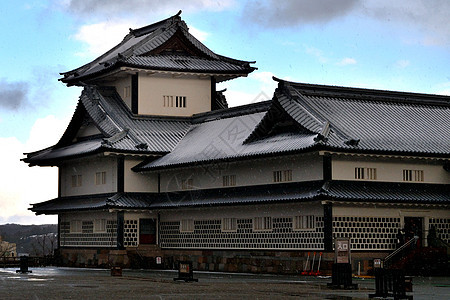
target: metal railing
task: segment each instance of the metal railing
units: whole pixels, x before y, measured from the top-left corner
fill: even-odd
[[[384,261],[384,267],[387,267],[389,264],[390,266],[390,261],[396,256],[401,253],[405,250],[412,245],[416,243],[419,238],[419,237],[416,236],[414,237],[402,245],[390,254],[384,258],[383,263]]]

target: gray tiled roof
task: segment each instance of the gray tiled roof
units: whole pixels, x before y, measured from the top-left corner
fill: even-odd
[[[319,135],[327,123],[330,129],[325,145],[329,147],[357,151],[371,151],[431,154],[441,154],[449,157],[450,151],[450,97],[444,96],[408,93],[338,87],[293,83],[280,80],[279,88],[275,91],[275,100],[279,102],[288,113],[304,127]]]
[[[423,203],[446,204],[450,202],[450,185],[427,184],[407,183],[377,182],[369,181],[332,181],[323,185],[322,194],[327,196],[334,200],[339,201],[343,200],[356,201],[382,202],[391,203]]]
[[[250,66],[250,62],[233,59],[216,54],[209,49],[189,33],[187,25],[181,19],[178,13],[177,15],[139,29],[131,30],[129,34],[125,36],[122,42],[95,60],[81,67],[68,72],[62,73],[63,76],[62,81],[70,85],[79,85],[80,82],[120,67],[134,67],[142,69],[189,72],[228,74],[233,75],[230,78],[247,74],[256,69]],[[190,54],[185,53],[180,55],[167,55],[157,49],[173,39],[182,39],[184,43],[188,44]]]
[[[208,163],[221,160],[231,160],[304,151],[315,149],[409,155],[432,155],[446,157],[450,156],[450,110],[449,97],[443,96],[312,85],[280,81],[279,86],[275,92],[271,106],[256,104],[248,105],[244,107],[204,113],[188,118],[138,117],[133,115],[114,89],[86,87],[80,99],[78,110],[85,109],[104,136],[104,140],[81,141],[70,146],[61,142],[54,147],[30,154],[25,161],[32,163],[46,158],[52,158],[83,154],[101,150],[161,154],[165,155],[147,164],[141,165],[135,169],[143,171],[200,163]],[[298,126],[285,131],[272,131],[269,127],[289,117]],[[73,136],[61,139],[71,141]]]
[[[287,153],[311,147],[315,144],[315,134],[301,133],[283,133],[250,143],[244,144],[244,140],[248,137],[254,128],[266,113],[260,112],[215,120],[193,125],[187,134],[171,152],[162,157],[157,159],[146,165],[141,167],[140,170],[147,170],[173,166],[179,166],[194,163],[207,163],[220,160],[229,159],[238,159],[278,153]]]
[[[128,65],[134,67],[152,66],[152,68],[159,70],[176,70],[188,72],[200,72],[205,73],[209,72],[214,73],[238,73],[242,72],[242,66],[237,65],[226,61],[201,58],[185,55],[159,55],[157,56],[148,56],[138,57],[134,56],[126,59]]]
[[[316,149],[335,149],[358,152],[378,152],[387,153],[450,156],[450,106],[449,97],[441,96],[324,86],[293,83],[279,80],[280,84],[274,94],[272,105],[268,111],[250,114],[243,114],[232,117],[205,121],[193,126],[170,153],[147,164],[139,166],[136,170],[152,170],[185,165],[193,163],[208,163],[213,161],[287,153]],[[296,128],[271,134],[271,127],[288,118],[297,124]]]
[[[89,154],[101,151],[112,151],[129,153],[156,154],[169,153],[190,128],[191,122],[189,118],[142,117],[134,116],[113,88],[104,88],[86,87],[83,91],[73,118],[61,140],[54,146],[43,150],[28,154],[24,161],[31,164],[45,165],[50,164],[57,160]],[[102,136],[95,136],[88,140],[73,142],[76,132],[72,129],[78,129],[77,124],[86,117],[91,119],[101,132]]]
[[[313,181],[311,182],[304,182],[243,187],[197,190],[165,193],[158,194],[154,193],[123,193],[93,196],[82,196],[59,198],[32,205],[31,210],[37,214],[48,214],[74,210],[105,209],[111,208],[124,209],[159,209],[179,207],[187,207],[246,204],[320,200],[372,202],[398,204],[402,203],[417,204],[422,203],[447,205],[450,200],[450,187],[446,185],[427,184],[347,181]]]
[[[114,88],[86,88],[80,99],[90,116],[102,132],[109,138],[103,143],[103,147],[112,149],[143,152],[161,153],[170,152],[185,134],[190,126],[190,119],[184,118],[142,117],[134,116],[117,93]],[[136,147],[145,143],[146,147]]]
[[[102,144],[103,139],[99,138],[83,141],[70,145],[62,147],[55,147],[55,146],[39,151],[32,153],[27,154],[27,158],[23,160],[31,165],[47,165],[54,161],[70,157],[76,157],[91,154],[100,151]]]
[[[90,210],[101,209],[106,208],[106,202],[108,198],[112,196],[112,194],[107,195],[97,195],[69,197],[63,198],[58,198],[35,204],[32,204],[31,210],[37,214],[52,214],[60,212],[76,210]]]

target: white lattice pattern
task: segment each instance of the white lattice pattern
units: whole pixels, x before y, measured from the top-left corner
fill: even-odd
[[[294,231],[292,225],[293,217],[272,218],[273,229],[270,231],[253,231],[253,219],[237,219],[237,228],[236,232],[221,231],[221,220],[194,220],[194,232],[186,233],[180,231],[180,221],[161,222],[160,227],[160,244],[162,248],[181,248],[214,249],[295,249],[318,250],[323,249],[323,217],[316,217],[316,225],[314,229]]]
[[[433,218],[429,219],[429,229],[433,226],[434,226],[436,230],[437,236],[438,237],[443,240],[447,243],[450,243],[450,218]]]
[[[128,220],[124,220],[124,246],[127,247],[137,247],[138,245],[138,220],[134,219],[126,219]]]
[[[79,246],[92,247],[117,247],[117,220],[107,220],[106,225],[106,233],[93,233],[93,220],[87,221],[82,221],[82,233],[70,233],[70,221],[62,221],[60,224],[60,246],[71,246],[75,247]]]
[[[351,248],[354,250],[394,250],[396,247],[396,235],[401,226],[400,223],[400,218],[374,217],[333,217],[333,238],[342,238],[346,237],[351,239]]]

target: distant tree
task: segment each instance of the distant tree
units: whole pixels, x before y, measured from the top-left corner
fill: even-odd
[[[53,255],[55,248],[57,244],[57,235],[55,234],[51,233],[49,234],[43,234],[35,238],[35,239],[32,244],[32,254],[36,256],[42,256]]]
[[[0,243],[0,257],[11,256],[10,253],[13,252],[13,254],[16,250],[16,246],[15,244],[7,243]]]

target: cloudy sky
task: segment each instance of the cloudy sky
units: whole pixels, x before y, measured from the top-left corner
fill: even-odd
[[[450,95],[450,0],[298,0],[294,1],[182,0],[167,1],[141,0],[110,0],[106,1],[88,0],[1,0],[0,13],[1,42],[0,47],[0,145],[1,149],[0,196],[0,224],[15,222],[25,224],[57,223],[55,216],[35,216],[27,210],[30,204],[57,197],[57,173],[55,168],[30,168],[20,161],[24,153],[38,150],[53,145],[63,133],[74,111],[80,91],[77,87],[66,87],[58,81],[60,72],[68,71],[88,62],[121,41],[130,28],[138,28],[171,16],[180,10],[192,33],[216,53],[243,60],[256,61],[257,70],[248,77],[225,83],[218,88],[227,88],[226,97],[232,106],[263,100],[271,97],[275,86],[272,76],[299,82]]]

